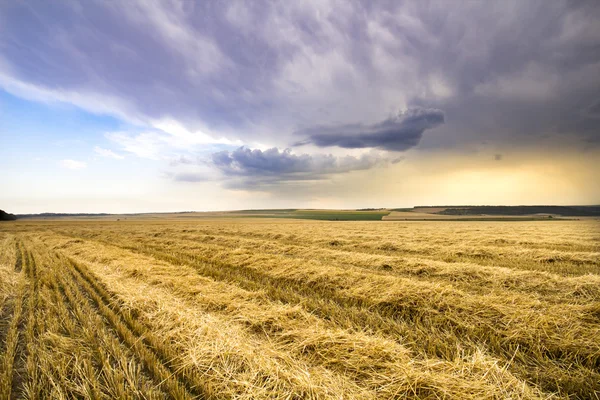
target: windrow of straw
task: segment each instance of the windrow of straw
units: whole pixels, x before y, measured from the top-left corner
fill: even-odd
[[[345,393],[344,398],[393,398],[398,395],[421,398],[442,397],[446,394],[460,397],[471,391],[473,398],[489,398],[500,397],[510,392],[512,397],[533,398],[542,396],[501,367],[497,360],[480,352],[461,354],[449,361],[418,357],[403,346],[380,335],[342,329],[296,307],[292,307],[273,302],[259,292],[251,292],[198,276],[193,269],[158,261],[114,248],[79,242],[70,247],[53,239],[46,242],[60,251],[71,254],[81,269],[85,267],[95,270],[99,278],[119,296],[136,315],[143,317],[153,332],[159,330],[163,338],[171,343],[180,343],[180,351],[187,357],[180,360],[182,365],[193,364],[214,388],[213,393],[229,393],[233,397],[255,398],[271,392],[282,399],[299,393],[312,398],[327,398]],[[102,264],[89,260],[102,257]]]
[[[597,371],[600,357],[599,345],[595,339],[599,332],[596,321],[597,304],[553,303],[530,299],[525,295],[513,293],[509,296],[503,293],[472,294],[457,289],[450,283],[423,281],[408,278],[370,273],[361,268],[350,266],[344,268],[321,264],[315,259],[304,260],[249,250],[241,247],[228,251],[216,245],[201,243],[191,246],[180,245],[176,252],[159,242],[155,244],[152,239],[117,237],[119,245],[175,263],[187,263],[194,266],[197,272],[221,280],[233,280],[243,287],[253,290],[266,289],[272,298],[292,304],[302,303],[310,311],[331,319],[347,322],[352,321],[352,326],[370,325],[394,336],[404,338],[409,346],[430,356],[442,357],[447,360],[454,358],[463,351],[474,352],[483,344],[487,350],[501,359],[513,359],[512,370],[526,379],[536,382],[544,389],[554,391],[560,390],[576,394],[599,390],[600,375]]]
[[[600,397],[600,227],[596,221],[508,222],[334,222],[269,220],[158,220],[150,221],[24,221],[0,226],[0,325],[1,351],[3,394],[13,398],[173,398],[242,399],[279,398],[297,399],[488,398],[558,398],[583,399]]]

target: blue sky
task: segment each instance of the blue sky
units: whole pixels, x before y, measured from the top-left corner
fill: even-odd
[[[600,144],[600,7],[597,2],[540,1],[468,2],[257,1],[193,2],[179,0],[114,2],[95,1],[51,3],[33,0],[0,3],[0,166],[3,183],[0,207],[10,212],[120,212],[235,209],[282,207],[397,207],[424,204],[600,204],[599,164]]]

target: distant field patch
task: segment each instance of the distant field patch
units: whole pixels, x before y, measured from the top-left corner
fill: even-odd
[[[391,213],[390,211],[370,210],[361,211],[349,210],[251,210],[249,211],[231,212],[232,216],[256,217],[269,218],[281,218],[302,219],[317,220],[340,221],[368,221],[383,220],[381,218]]]

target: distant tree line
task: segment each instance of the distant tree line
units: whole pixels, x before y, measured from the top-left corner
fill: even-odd
[[[518,215],[543,214],[554,214],[564,216],[600,216],[600,206],[459,206],[449,207],[436,214],[449,215]]]
[[[8,213],[2,210],[0,210],[0,221],[9,221],[16,220],[17,218],[15,215]]]

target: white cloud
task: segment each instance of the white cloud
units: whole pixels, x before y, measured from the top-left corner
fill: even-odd
[[[121,146],[122,150],[132,153],[139,157],[156,160],[169,158],[169,153],[175,150],[195,151],[200,147],[212,145],[227,145],[239,147],[245,144],[239,140],[230,140],[224,137],[216,138],[200,130],[193,131],[189,130],[179,122],[171,119],[157,120],[151,121],[151,125],[157,130],[138,133],[132,133],[123,131],[106,133],[105,136],[110,140]]]
[[[174,147],[181,148],[187,148],[190,146],[206,144],[223,144],[240,146],[244,143],[239,140],[230,140],[224,137],[216,138],[212,135],[200,130],[192,131],[188,129],[180,123],[172,119],[162,119],[162,120],[151,121],[153,127],[160,130],[166,134],[163,139],[166,143]]]
[[[83,169],[87,167],[87,164],[84,162],[68,159],[66,159],[60,161],[60,165],[64,168],[70,169],[73,170],[78,170]]]
[[[124,159],[124,156],[123,156],[112,151],[113,150],[105,149],[97,146],[94,148],[94,152],[99,155],[105,157],[117,159]]]
[[[135,107],[130,104],[126,99],[110,94],[105,94],[97,91],[85,89],[72,90],[66,89],[55,89],[42,85],[25,82],[17,78],[10,76],[7,66],[0,57],[0,87],[12,94],[19,97],[30,100],[48,104],[57,103],[62,103],[71,104],[91,112],[99,114],[112,115],[135,124],[143,124],[143,118],[135,111]]]
[[[127,132],[111,132],[104,135],[110,140],[116,143],[122,147],[122,150],[132,153],[141,158],[146,158],[155,160],[160,159],[159,155],[163,147],[164,149],[164,141],[161,136],[161,135],[155,132],[144,132],[134,135]]]

